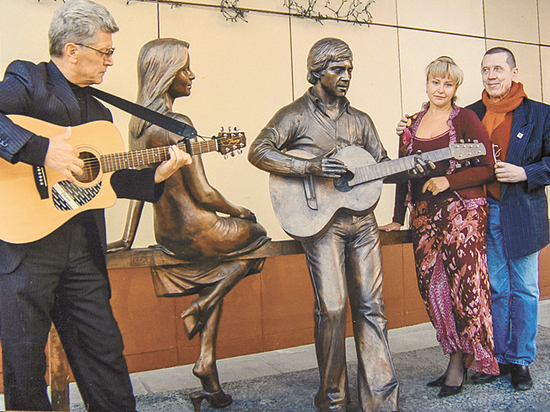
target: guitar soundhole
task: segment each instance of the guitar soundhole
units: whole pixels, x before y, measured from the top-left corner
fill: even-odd
[[[84,162],[83,171],[83,175],[74,175],[77,180],[82,183],[89,183],[94,181],[99,175],[101,169],[99,159],[93,153],[84,151],[79,153],[79,158]]]
[[[335,188],[341,192],[347,192],[353,189],[349,186],[348,182],[354,178],[354,173],[348,170],[346,173],[339,178],[338,179],[334,179],[334,184]]]

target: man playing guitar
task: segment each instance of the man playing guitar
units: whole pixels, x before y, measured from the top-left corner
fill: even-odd
[[[89,411],[135,412],[135,402],[124,356],[122,338],[109,303],[110,291],[105,260],[105,222],[103,208],[80,213],[47,236],[34,242],[14,244],[0,240],[0,331],[2,347],[5,405],[7,410],[51,411],[44,378],[46,369],[45,348],[52,321],[56,327],[84,402]],[[111,34],[119,30],[114,19],[104,7],[87,0],[72,0],[61,5],[55,12],[49,31],[51,62],[38,64],[17,60],[8,65],[0,89],[0,162],[21,162],[54,170],[73,183],[82,172],[83,163],[70,143],[70,128],[62,134],[47,138],[35,134],[13,123],[6,115],[15,114],[33,117],[62,126],[73,126],[96,120],[113,121],[109,110],[90,95],[86,86],[101,83],[107,68],[114,64]],[[189,154],[171,147],[169,159],[155,169],[116,171],[110,179],[117,196],[150,201],[159,200],[164,188],[163,181],[183,165],[191,162]]]

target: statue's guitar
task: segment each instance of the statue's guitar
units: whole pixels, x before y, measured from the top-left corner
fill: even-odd
[[[90,209],[106,208],[115,204],[116,196],[110,184],[110,178],[113,172],[123,169],[136,168],[166,160],[170,157],[168,146],[126,152],[122,138],[116,126],[107,121],[95,121],[71,128],[71,135],[68,141],[76,149],[84,163],[83,176],[76,176],[77,184],[72,183],[59,173],[48,168],[42,169],[42,173],[37,176],[33,167],[20,162],[14,165],[0,158],[0,216],[2,220],[0,227],[0,239],[10,243],[24,243],[41,239],[77,214]],[[176,146],[192,155],[215,151],[225,154],[232,154],[246,146],[246,137],[242,131],[222,131],[216,138],[201,140],[193,139],[180,142]],[[29,117],[17,115],[8,115],[10,119],[18,125],[38,135],[49,137],[61,134],[66,128]],[[47,193],[39,194],[35,178],[46,184]]]
[[[272,205],[279,223],[285,232],[296,239],[305,239],[320,235],[333,221],[339,210],[347,210],[356,213],[367,213],[375,207],[382,191],[383,178],[415,168],[415,155],[426,161],[436,162],[449,159],[464,160],[486,155],[485,145],[477,142],[456,144],[449,147],[385,162],[377,163],[368,152],[357,146],[346,147],[333,156],[343,161],[350,172],[338,179],[334,179],[312,176],[305,178],[293,177],[271,174],[269,182]],[[312,158],[312,154],[299,150],[289,150],[287,154],[305,159]]]

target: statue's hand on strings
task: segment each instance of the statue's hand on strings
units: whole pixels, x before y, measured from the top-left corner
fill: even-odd
[[[334,149],[326,154],[307,160],[306,166],[305,170],[306,174],[328,178],[338,178],[345,174],[348,170],[345,165],[341,160],[329,157],[334,153],[336,149]]]

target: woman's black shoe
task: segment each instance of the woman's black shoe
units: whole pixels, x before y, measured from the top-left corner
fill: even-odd
[[[445,383],[446,379],[446,375],[444,374],[437,379],[433,381],[427,383],[427,387],[443,387]]]
[[[462,392],[463,385],[467,379],[467,370],[465,367],[464,372],[463,379],[460,385],[461,386],[453,386],[447,385],[444,383],[438,395],[439,399],[440,398],[456,395]]]
[[[220,390],[214,393],[209,393],[202,390],[191,393],[189,396],[194,408],[194,412],[200,412],[202,400],[206,400],[213,408],[218,409],[222,409],[232,404],[232,397],[224,393],[224,391],[220,389]]]

